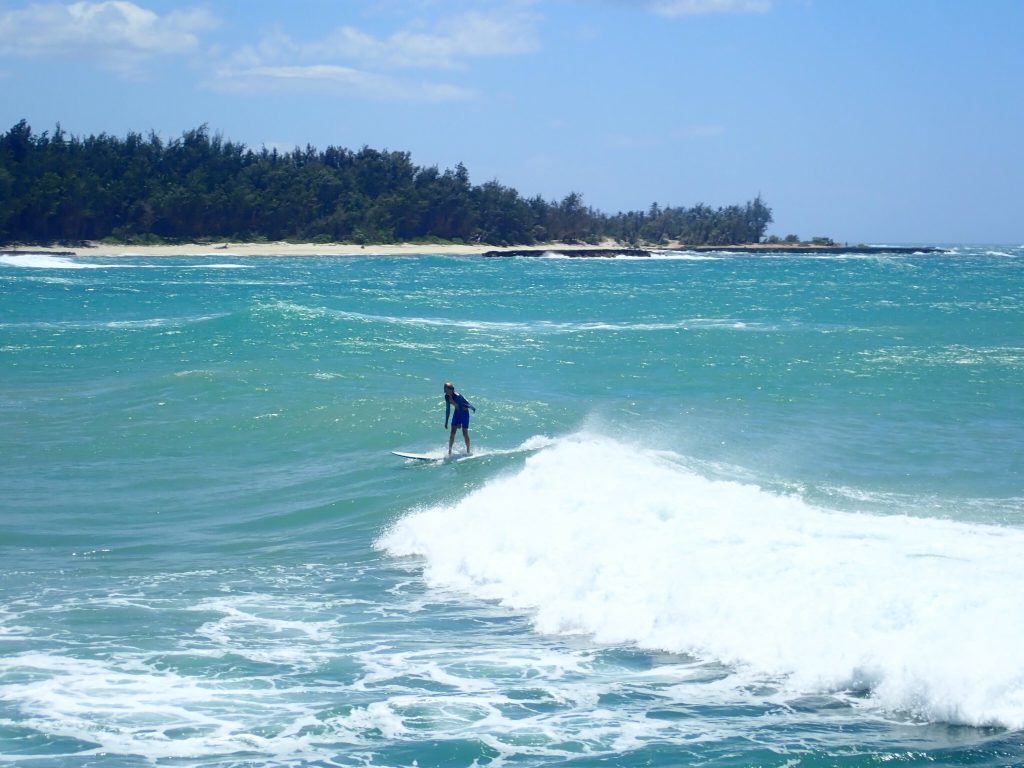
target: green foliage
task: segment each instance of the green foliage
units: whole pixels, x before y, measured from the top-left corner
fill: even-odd
[[[167,143],[154,134],[130,133],[123,139],[103,134],[82,139],[66,135],[59,125],[52,134],[35,135],[24,119],[0,137],[0,242],[76,242],[108,239],[135,244],[207,240],[386,243],[403,241],[484,243],[507,245],[554,241],[596,243],[607,237],[626,243],[738,244],[760,241],[773,217],[759,196],[744,206],[677,208],[652,205],[648,211],[605,215],[585,205],[581,194],[572,192],[559,202],[524,197],[495,180],[474,186],[461,162],[454,170],[415,166],[408,153],[363,148],[357,152],[332,146],[321,152],[310,146],[287,153],[264,149],[255,151],[211,133],[204,124]]]

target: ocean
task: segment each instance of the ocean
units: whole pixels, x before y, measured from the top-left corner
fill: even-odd
[[[0,255],[0,764],[32,768],[277,768],[305,766],[684,766],[1024,766],[1024,247],[957,247],[940,254],[819,255],[684,253],[642,258],[494,258],[461,256],[245,257],[224,251],[192,257]],[[403,460],[389,451],[446,452],[442,384],[448,379],[473,403],[471,460],[458,436],[452,461]]]

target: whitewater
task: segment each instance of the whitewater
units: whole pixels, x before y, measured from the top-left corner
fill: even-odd
[[[731,766],[1024,765],[1024,248],[951,246],[942,254],[849,256],[672,254],[650,258],[316,257],[80,257],[0,253],[0,764],[67,768],[139,766]],[[473,404],[474,461],[406,462],[389,451],[441,452],[447,442],[441,384],[452,379]]]

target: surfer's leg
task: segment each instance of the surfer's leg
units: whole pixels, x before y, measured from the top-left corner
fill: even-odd
[[[468,427],[463,427],[463,435],[466,447],[467,456],[471,454],[470,438]]]
[[[455,439],[457,428],[453,425],[451,429],[448,445],[448,451],[449,455],[451,454],[453,445]]]

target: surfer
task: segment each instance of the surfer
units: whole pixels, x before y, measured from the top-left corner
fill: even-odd
[[[447,430],[450,415],[451,415],[451,428],[448,446],[448,454],[451,455],[457,429],[461,426],[467,455],[471,454],[469,430],[470,412],[476,410],[467,399],[455,390],[455,385],[450,382],[446,382],[443,387],[446,406],[445,426]],[[453,407],[454,415],[450,414]]]

